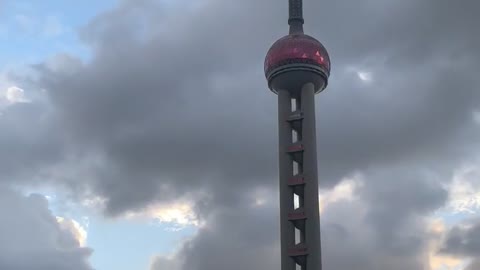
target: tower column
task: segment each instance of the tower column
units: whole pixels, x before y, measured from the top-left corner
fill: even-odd
[[[289,257],[288,250],[295,242],[295,229],[293,223],[289,221],[288,214],[293,210],[294,204],[293,202],[294,198],[291,189],[288,185],[288,181],[293,174],[292,157],[287,153],[287,149],[292,143],[292,129],[288,120],[291,113],[291,94],[286,90],[278,90],[278,122],[279,144],[279,171],[280,193],[280,229],[282,237],[281,238],[281,270],[295,270],[295,262]]]
[[[301,107],[303,112],[302,131],[302,141],[304,145],[303,162],[303,172],[305,179],[305,187],[304,206],[306,218],[305,230],[306,234],[306,242],[309,252],[306,262],[306,270],[321,270],[321,254],[320,233],[318,179],[316,137],[315,110],[315,89],[313,83],[306,83],[301,90]]]

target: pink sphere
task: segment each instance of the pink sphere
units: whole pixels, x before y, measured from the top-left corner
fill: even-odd
[[[280,39],[274,43],[268,52],[265,60],[264,67],[265,74],[268,80],[269,78],[274,71],[285,66],[288,66],[292,64],[302,64],[311,65],[319,68],[327,79],[330,73],[330,59],[326,49],[319,41],[312,37],[304,34],[291,34],[293,35],[288,35]]]

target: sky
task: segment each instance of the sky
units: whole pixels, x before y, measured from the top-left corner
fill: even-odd
[[[263,71],[264,56],[274,41],[287,33],[287,1],[225,0],[113,0],[81,2],[0,0],[0,216],[0,270],[73,270],[134,269],[155,270],[276,269],[280,268],[276,96],[268,90]],[[478,70],[480,40],[477,30],[479,1],[415,0],[335,0],[304,0],[305,32],[319,39],[329,51],[332,67],[328,89],[316,96],[317,135],[323,262],[325,269],[392,270],[475,270],[480,268],[480,139],[480,98]]]

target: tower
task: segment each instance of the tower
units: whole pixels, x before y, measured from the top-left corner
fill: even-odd
[[[281,270],[294,270],[299,268],[303,270],[321,270],[320,218],[318,196],[318,183],[315,116],[314,96],[326,88],[330,71],[330,60],[327,51],[319,41],[303,32],[303,17],[302,0],[289,0],[289,20],[290,30],[288,35],[275,42],[269,50],[266,57],[264,69],[269,88],[278,95],[279,168],[280,192]]]

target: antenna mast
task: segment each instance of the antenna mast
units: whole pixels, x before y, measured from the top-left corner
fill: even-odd
[[[288,22],[290,26],[290,34],[298,34],[303,33],[303,26],[304,22],[303,15],[303,9],[302,0],[289,0],[289,18]]]

